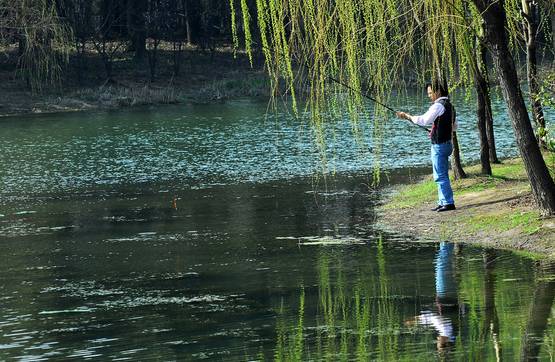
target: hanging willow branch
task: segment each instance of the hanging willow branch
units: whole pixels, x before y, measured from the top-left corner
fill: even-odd
[[[474,52],[469,48],[482,27],[480,15],[473,5],[463,0],[256,0],[256,9],[250,9],[257,13],[257,25],[268,72],[276,92],[280,79],[285,82],[293,102],[293,108],[296,113],[295,76],[292,65],[294,59],[299,63],[311,65],[306,72],[307,104],[318,143],[323,150],[325,143],[325,124],[343,115],[345,109],[348,113],[355,136],[359,131],[360,115],[368,111],[362,95],[368,91],[381,103],[388,104],[393,88],[403,87],[406,74],[415,72],[420,82],[446,77],[452,89],[470,85],[473,81],[472,72]],[[385,125],[388,117],[384,107],[374,103],[373,134],[374,151],[379,153]],[[348,85],[348,89],[328,82],[330,76]],[[245,42],[249,45],[252,41],[250,31],[245,31]],[[249,54],[253,50],[247,45],[246,49]],[[518,0],[506,0],[509,4]]]
[[[58,16],[55,6],[55,2],[47,0],[0,0],[0,42],[8,42],[15,37],[19,39],[22,45],[22,52],[18,63],[19,71],[33,91],[41,91],[44,87],[58,84],[62,75],[64,65],[68,60],[72,34],[68,26],[64,25]]]

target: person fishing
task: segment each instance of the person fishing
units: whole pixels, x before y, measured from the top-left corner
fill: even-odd
[[[454,115],[454,108],[451,104],[448,97],[447,89],[437,81],[426,84],[427,95],[433,103],[424,115],[414,116],[404,112],[396,112],[397,117],[408,120],[422,127],[432,125],[429,135],[431,142],[431,155],[434,181],[436,182],[438,190],[438,204],[431,211],[444,212],[456,209],[454,199],[453,193],[448,174],[449,164],[449,157],[453,151],[452,136],[453,131],[456,131],[457,125]]]

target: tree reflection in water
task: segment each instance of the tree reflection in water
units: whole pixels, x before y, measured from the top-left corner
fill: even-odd
[[[429,261],[418,266],[407,266],[407,273],[430,276],[427,280],[418,280],[420,276],[405,280],[397,274],[403,271],[389,245],[379,240],[376,245],[358,249],[356,253],[349,253],[336,248],[320,248],[316,264],[317,285],[300,285],[295,297],[277,307],[276,343],[273,359],[278,361],[335,360],[402,360],[486,360],[541,359],[552,352],[552,346],[544,342],[544,336],[553,339],[553,327],[547,331],[555,292],[553,263],[539,262],[536,275],[522,275],[522,280],[512,277],[514,259],[494,250],[463,249],[458,243],[440,242],[432,257],[428,250]]]
[[[521,351],[520,357],[522,361],[533,360],[538,359],[540,351],[541,343],[544,337],[544,333],[547,327],[555,295],[555,263],[548,261],[539,261],[536,265],[536,283],[532,303],[529,310],[528,319],[525,330],[522,336]]]

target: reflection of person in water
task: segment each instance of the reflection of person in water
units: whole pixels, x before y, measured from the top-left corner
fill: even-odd
[[[415,322],[420,325],[427,326],[431,326],[438,332],[437,343],[437,347],[440,352],[444,350],[455,342],[455,334],[452,320],[449,315],[454,311],[458,311],[458,305],[457,284],[455,278],[453,265],[454,253],[454,244],[450,242],[441,242],[440,247],[435,260],[435,275],[436,295],[435,306],[437,310],[433,311],[429,310],[422,311],[420,315],[416,317]]]

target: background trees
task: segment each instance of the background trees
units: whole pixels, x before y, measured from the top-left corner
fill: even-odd
[[[13,62],[15,48],[19,54],[15,54],[18,74],[23,75],[31,89],[35,91],[54,86],[66,80],[67,67],[76,72],[78,79],[81,83],[90,62],[97,58],[101,60],[104,69],[105,81],[112,82],[118,77],[114,68],[115,62],[132,58],[139,73],[146,69],[150,80],[154,79],[160,65],[159,52],[161,48],[177,53],[172,63],[173,73],[180,72],[183,44],[212,53],[218,45],[231,45],[231,15],[228,3],[216,0],[76,0],[0,0],[0,54],[4,54],[3,62]]]
[[[61,80],[62,66],[67,60],[70,51],[69,47],[72,37],[72,29],[59,21],[59,14],[55,3],[48,0],[0,0],[0,44],[18,43],[17,70],[25,80],[29,88],[36,90],[41,90],[45,84],[57,84]]]

